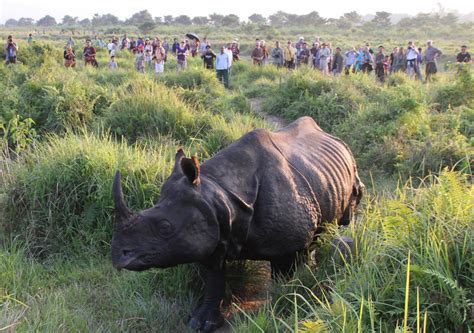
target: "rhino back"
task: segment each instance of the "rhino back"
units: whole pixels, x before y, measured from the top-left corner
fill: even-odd
[[[250,132],[203,164],[201,173],[209,175],[223,187],[234,192],[254,208],[254,213],[246,228],[246,236],[243,240],[240,258],[257,259],[269,259],[283,254],[301,250],[309,245],[322,221],[340,218],[345,205],[348,204],[352,183],[354,168],[352,156],[345,145],[340,141],[323,132],[311,118],[303,117],[277,132],[272,133],[261,129]]]

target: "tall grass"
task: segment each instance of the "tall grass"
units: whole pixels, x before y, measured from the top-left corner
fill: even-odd
[[[302,268],[291,282],[286,285],[285,290],[275,295],[277,299],[265,322],[272,330],[295,331],[293,322],[298,321],[298,330],[310,327],[320,327],[321,331],[353,332],[398,331],[409,332],[425,326],[423,332],[445,330],[460,332],[467,331],[474,323],[472,315],[474,280],[474,230],[472,222],[474,218],[474,187],[464,176],[444,170],[439,177],[429,177],[418,187],[414,188],[408,184],[390,196],[375,197],[368,201],[359,222],[345,230],[333,229],[319,240],[316,266]],[[338,255],[330,256],[332,238],[348,234],[356,241],[350,260]],[[291,303],[296,308],[291,312]]]
[[[52,135],[44,142],[26,152],[9,166],[11,172],[7,181],[7,197],[5,207],[6,214],[5,221],[6,228],[21,236],[28,244],[30,250],[35,253],[76,253],[78,249],[82,251],[106,249],[111,233],[111,216],[113,204],[111,194],[111,181],[116,170],[121,170],[125,179],[124,186],[129,196],[129,204],[136,209],[151,206],[158,197],[160,186],[169,173],[176,147],[168,141],[157,144],[151,150],[145,147],[131,146],[124,142],[116,142],[107,134],[96,136],[85,132],[79,135],[68,134],[63,138]]]

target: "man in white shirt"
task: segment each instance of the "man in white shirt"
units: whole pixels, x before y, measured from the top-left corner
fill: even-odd
[[[223,45],[220,49],[220,53],[217,55],[216,60],[216,69],[218,80],[224,82],[224,85],[227,89],[229,86],[229,70],[230,66],[229,57],[225,50],[226,49]]]
[[[417,65],[418,51],[414,44],[410,41],[408,44],[406,55],[407,67],[406,65],[407,71],[407,73],[410,78],[413,78],[414,74],[417,72]]]
[[[110,56],[115,56],[116,51],[116,47],[115,42],[114,44],[112,40],[109,40],[109,42],[107,46],[108,52]]]

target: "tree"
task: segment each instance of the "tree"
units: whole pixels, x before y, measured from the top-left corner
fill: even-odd
[[[258,24],[265,24],[267,23],[267,19],[260,14],[255,13],[248,17],[248,18],[251,23]]]
[[[197,16],[192,19],[192,24],[199,25],[205,25],[209,23],[209,18],[208,18],[204,16]]]
[[[142,11],[136,13],[132,15],[132,17],[127,20],[126,21],[125,23],[129,25],[133,25],[137,26],[142,24],[146,22],[154,22],[152,15],[146,10],[142,10]]]
[[[391,21],[390,18],[391,14],[387,12],[383,11],[379,12],[377,12],[376,11],[375,16],[372,21],[373,22],[377,25],[380,26],[389,26],[391,25]]]
[[[362,20],[362,16],[355,11],[351,11],[351,12],[344,13],[342,18],[341,19],[343,18],[350,23],[354,25],[360,24]]]
[[[25,18],[23,17],[18,20],[18,26],[30,26],[34,25],[34,19],[30,18]]]
[[[313,11],[307,14],[298,16],[296,15],[295,19],[297,24],[302,25],[310,25],[315,26],[322,25],[326,23],[326,19],[322,18],[317,11]],[[290,19],[292,22],[291,18]]]
[[[50,16],[51,15],[47,15],[42,18],[38,20],[36,24],[39,26],[52,26],[57,25],[57,23],[54,17]]]
[[[144,34],[147,34],[151,32],[156,26],[155,22],[153,21],[147,21],[138,26],[139,30]]]
[[[225,15],[221,22],[223,26],[238,26],[240,23],[240,19],[237,15],[233,14]]]
[[[288,16],[289,14],[282,11],[278,11],[278,12],[269,16],[270,24],[273,26],[281,26],[287,23],[288,21]]]
[[[155,17],[154,20],[155,24],[162,24],[163,22],[163,18],[161,17]]]
[[[210,15],[209,14],[210,21],[215,25],[221,25],[223,20],[224,16],[219,14],[214,13]]]
[[[11,19],[9,19],[5,22],[5,26],[8,27],[13,27],[18,26],[18,21],[15,19],[9,18]]]
[[[120,21],[117,17],[111,14],[100,15],[95,13],[92,19],[92,25],[96,27],[99,26],[104,26],[117,25],[121,22]]]
[[[174,19],[172,15],[167,15],[165,16],[164,17],[164,23],[170,25],[168,24],[172,24],[174,21]]]
[[[68,26],[72,25],[76,25],[78,20],[78,17],[73,17],[69,15],[65,15],[62,19],[62,23],[60,24]]]
[[[91,25],[91,20],[88,18],[86,18],[84,19],[80,21],[79,20],[79,25],[84,26],[82,27],[87,27]]]
[[[175,23],[183,25],[191,25],[192,22],[190,17],[186,15],[179,15],[181,16],[177,16],[174,20]]]

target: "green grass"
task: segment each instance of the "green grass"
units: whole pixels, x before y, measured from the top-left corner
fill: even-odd
[[[104,50],[99,50],[100,69],[85,68],[80,59],[76,69],[64,69],[61,62],[61,44],[45,40],[22,48],[21,65],[10,67],[0,66],[0,131],[3,153],[0,159],[0,330],[72,332],[119,332],[141,331],[186,332],[186,318],[198,299],[203,285],[195,265],[139,273],[114,271],[109,258],[112,207],[111,182],[116,169],[122,170],[126,200],[135,210],[151,206],[159,197],[161,185],[170,172],[178,146],[204,160],[256,127],[272,128],[250,109],[250,98],[260,98],[266,111],[290,121],[302,115],[310,115],[327,131],[343,138],[353,151],[368,190],[355,225],[340,230],[332,226],[314,245],[316,258],[300,268],[292,280],[269,282],[258,263],[232,263],[227,272],[231,290],[244,301],[232,299],[230,324],[235,332],[340,332],[467,331],[473,327],[473,203],[472,168],[474,112],[471,69],[440,73],[434,82],[424,85],[400,75],[390,77],[386,85],[378,85],[372,76],[329,78],[311,70],[298,70],[292,73],[269,66],[254,68],[246,60],[233,65],[230,91],[223,88],[212,71],[202,69],[200,59],[191,59],[188,71],[175,73],[173,58],[167,65],[167,73],[157,79],[151,71],[141,75],[133,69],[133,56],[125,51],[119,57],[120,70],[111,72],[105,66],[109,58]],[[350,260],[333,253],[331,243],[335,236],[352,236],[356,247]],[[244,299],[267,287],[270,300],[252,312],[247,307]],[[259,33],[284,35],[293,31],[279,32],[262,28]],[[351,44],[345,35],[333,38]]]

